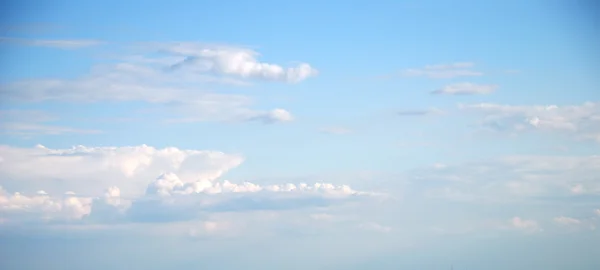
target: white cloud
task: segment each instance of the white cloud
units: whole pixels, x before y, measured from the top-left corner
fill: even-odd
[[[389,233],[392,229],[391,227],[382,225],[374,222],[368,222],[366,223],[361,224],[358,226],[362,229],[372,231],[383,233]]]
[[[251,98],[242,95],[213,93],[192,87],[193,82],[186,86],[185,81],[169,81],[173,78],[155,70],[143,71],[128,70],[115,65],[110,71],[102,71],[74,80],[39,80],[21,81],[9,84],[0,88],[0,96],[5,100],[17,102],[33,102],[52,101],[67,102],[142,101],[157,105],[163,105],[165,109],[169,109],[179,114],[178,119],[183,117],[197,121],[211,121],[246,120],[258,114],[269,114],[268,111],[253,110],[249,108],[253,102]],[[178,76],[173,76],[176,80]]]
[[[130,196],[143,193],[149,180],[164,172],[176,172],[185,183],[201,180],[213,181],[229,170],[244,162],[242,156],[213,151],[183,150],[173,147],[158,149],[146,145],[131,147],[92,147],[78,146],[68,149],[51,149],[41,146],[30,148],[17,148],[6,146],[0,146],[0,176],[3,180],[4,185],[10,185],[19,189],[34,187],[53,193],[70,190],[95,196],[100,196],[98,192],[109,186],[117,186],[121,188],[120,193],[126,196]]]
[[[414,68],[403,70],[401,73],[402,76],[411,77],[425,77],[435,79],[443,79],[459,77],[481,76],[483,73],[478,71],[472,70],[474,63],[466,62],[459,62],[455,63],[449,64],[444,64],[428,65],[422,68]]]
[[[49,122],[55,121],[59,119],[41,111],[22,110],[0,110],[0,133],[23,137],[32,137],[36,135],[58,135],[67,133],[88,134],[96,134],[101,132],[98,130],[81,129],[45,124]]]
[[[329,221],[333,220],[334,217],[332,215],[324,213],[320,213],[316,214],[311,214],[310,217],[312,219],[320,221]]]
[[[260,113],[255,114],[257,115],[251,116],[247,120],[254,121],[260,121],[267,124],[275,123],[280,122],[289,122],[293,120],[294,119],[290,112],[287,111],[283,109],[275,109],[268,112]]]
[[[296,83],[317,75],[318,71],[305,63],[301,63],[294,67],[285,68],[279,65],[269,63],[259,62],[257,58],[260,55],[255,51],[244,48],[240,48],[225,46],[208,46],[204,44],[194,43],[183,43],[169,44],[158,46],[161,50],[178,55],[185,56],[186,58],[171,65],[171,69],[182,69],[191,68],[200,72],[212,72],[221,74],[238,76],[244,78],[251,78],[276,81],[282,81]]]
[[[575,230],[587,229],[588,230],[595,230],[597,225],[595,221],[596,220],[592,218],[590,219],[578,219],[570,217],[561,216],[553,219],[554,222],[560,226],[570,230],[572,231]]]
[[[19,136],[24,137],[31,137],[37,135],[58,135],[70,133],[81,134],[97,134],[102,132],[99,130],[95,130],[81,129],[49,125],[34,124],[24,123],[0,123],[0,130],[6,134]]]
[[[173,148],[158,149],[143,145],[136,147],[88,147],[80,146],[69,149],[50,149],[40,146],[33,148],[15,148],[4,146],[0,147],[0,176],[4,185],[11,186],[10,190],[30,189],[22,193],[10,194],[1,189],[0,210],[10,223],[37,220],[83,220],[94,223],[125,221],[144,222],[164,222],[194,220],[201,220],[200,213],[260,211],[265,210],[276,210],[281,211],[322,206],[354,198],[378,196],[374,193],[357,191],[346,185],[334,185],[329,183],[299,184],[294,183],[263,185],[248,182],[234,183],[227,180],[219,180],[224,173],[242,163],[243,157],[212,151],[184,150]]]
[[[594,212],[596,215],[600,216],[600,209],[595,209]]]
[[[191,183],[183,183],[176,174],[169,173],[160,176],[148,186],[147,193],[130,200],[122,199],[118,187],[109,187],[101,197],[83,197],[72,194],[56,197],[46,194],[27,196],[20,193],[9,194],[0,188],[0,213],[7,217],[7,221],[15,224],[25,221],[80,220],[90,216],[92,222],[106,222],[118,220],[140,222],[164,222],[201,220],[199,213],[240,212],[270,210],[283,211],[327,205],[357,196],[369,196],[375,194],[356,191],[345,185],[337,186],[328,183],[302,184],[286,184],[262,186],[247,182],[236,184],[228,181],[216,182],[201,180]],[[205,231],[214,231],[223,226],[208,221]]]
[[[579,139],[590,139],[600,142],[600,107],[597,103],[591,102],[587,102],[580,105],[559,106],[553,105],[540,106],[540,105],[527,106],[505,105],[485,103],[466,105],[459,105],[459,108],[469,112],[473,112],[482,115],[481,125],[485,127],[489,127],[495,130],[502,131],[519,132],[531,130],[553,132],[559,132],[573,135]]]
[[[103,199],[105,203],[114,207],[120,208],[122,209],[126,209],[130,206],[131,202],[131,201],[124,199],[121,197],[121,193],[119,188],[115,186],[110,186],[112,187],[107,188],[104,194]]]
[[[222,183],[203,179],[192,183],[186,183],[180,180],[176,174],[172,173],[161,174],[154,182],[149,185],[147,192],[151,195],[168,196],[175,194],[184,195],[198,193],[214,194],[225,193],[254,193],[263,191],[268,192],[286,192],[290,193],[305,192],[309,192],[321,194],[325,196],[334,197],[367,194],[367,193],[355,191],[346,185],[335,185],[328,183],[317,183],[310,185],[303,183],[298,185],[289,183],[280,185],[272,185],[262,186],[248,182],[240,184],[236,184],[226,180]]]
[[[432,94],[447,95],[469,95],[488,94],[493,93],[498,87],[497,85],[487,84],[478,84],[466,82],[462,83],[458,83],[447,85],[440,89],[431,92]]]
[[[80,219],[84,216],[89,215],[91,210],[92,198],[79,197],[67,195],[62,198],[52,198],[45,194],[39,194],[32,196],[27,196],[17,192],[10,194],[0,187],[0,211],[7,217],[13,217],[19,214],[21,219],[26,218],[32,218],[27,215],[38,215],[42,220],[61,219]]]
[[[329,127],[324,127],[320,129],[321,132],[326,133],[339,135],[348,134],[352,132],[350,129],[342,127],[331,126]]]
[[[422,116],[441,115],[445,112],[441,110],[436,108],[427,108],[429,109],[413,110],[401,110],[396,113],[400,116]]]
[[[510,223],[514,228],[528,232],[538,232],[542,230],[538,224],[535,220],[529,220],[523,219],[519,217],[513,217],[510,221]]]
[[[537,199],[541,198],[554,199],[566,198],[588,194],[600,194],[600,183],[597,178],[600,173],[600,156],[508,156],[493,159],[454,165],[448,164],[442,169],[434,168],[427,168],[408,173],[413,182],[422,184],[423,191],[428,198],[434,198],[460,201],[483,202],[524,202],[529,199]],[[577,193],[573,193],[573,187],[581,186]]]
[[[317,74],[315,70],[307,64],[300,64],[296,67],[285,68],[272,64],[261,63],[256,60],[257,53],[243,48],[216,46],[209,46],[193,43],[181,43],[179,44],[157,44],[134,48],[140,54],[121,58],[118,63],[93,66],[88,74],[72,79],[31,79],[12,82],[0,85],[0,99],[12,102],[39,102],[46,101],[69,102],[140,101],[174,112],[178,121],[244,121],[260,119],[266,123],[292,121],[292,115],[284,109],[253,109],[253,99],[244,95],[217,93],[210,89],[225,84],[246,85],[251,83],[250,79],[274,80],[288,82],[299,82]]]
[[[575,225],[579,225],[583,222],[582,221],[574,218],[561,216],[559,217],[554,218],[554,222],[555,222],[560,225],[571,226]]]
[[[228,231],[232,226],[230,223],[222,221],[205,221],[189,229],[189,236],[193,238],[212,235],[221,234]]]
[[[575,184],[575,185],[571,187],[571,192],[574,194],[581,194],[585,193],[585,191],[583,185],[579,184]]]
[[[25,39],[4,37],[0,37],[0,43],[9,43],[28,46],[49,47],[53,48],[66,49],[76,49],[80,48],[96,46],[102,44],[103,42],[96,40],[54,40],[32,39]]]
[[[447,167],[447,165],[443,163],[435,163],[434,165],[433,163],[433,168],[435,169],[439,169],[439,170],[443,169]]]

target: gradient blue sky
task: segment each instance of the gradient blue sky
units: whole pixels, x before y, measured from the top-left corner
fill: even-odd
[[[162,269],[171,268],[252,269],[440,269],[493,269],[599,269],[600,251],[593,245],[600,242],[600,77],[597,5],[587,1],[431,1],[144,1],[27,1],[2,3],[0,43],[0,240],[1,269]]]

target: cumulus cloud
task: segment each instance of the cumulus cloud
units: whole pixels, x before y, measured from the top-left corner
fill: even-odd
[[[579,139],[590,139],[600,142],[600,106],[594,102],[587,102],[580,105],[559,106],[555,105],[548,105],[544,106],[538,105],[526,106],[485,103],[465,105],[459,105],[459,108],[468,112],[477,113],[482,116],[480,125],[498,131],[520,132],[527,131],[535,131],[558,132],[572,135]]]
[[[76,49],[80,48],[96,46],[102,44],[103,42],[96,40],[80,40],[76,39],[70,40],[55,40],[33,39],[10,38],[8,37],[0,37],[0,43],[9,43],[13,44],[29,46],[46,47],[62,49]]]
[[[281,211],[320,206],[325,206],[359,196],[370,196],[374,193],[356,191],[345,185],[337,186],[328,183],[302,184],[286,184],[262,186],[247,182],[236,184],[226,180],[222,182],[212,182],[205,180],[192,183],[183,183],[175,174],[169,173],[160,176],[148,186],[147,193],[130,200],[122,198],[117,187],[109,187],[101,197],[79,197],[75,195],[53,196],[46,194],[27,196],[17,192],[11,195],[0,188],[0,211],[13,223],[23,222],[26,216],[28,221],[77,220],[85,220],[97,223],[125,221],[158,223],[165,222],[201,220],[202,213],[241,212],[272,210]]]
[[[84,197],[77,197],[73,195],[66,195],[61,198],[52,198],[43,192],[30,196],[24,195],[18,192],[10,194],[0,186],[0,210],[9,222],[13,218],[17,218],[23,220],[28,220],[34,218],[39,218],[44,220],[61,219],[80,219],[84,216],[89,215],[91,210],[92,199]]]
[[[469,95],[488,94],[493,93],[498,87],[497,85],[487,84],[478,84],[466,82],[462,83],[458,83],[447,85],[430,93],[440,95]]]
[[[425,77],[433,79],[446,79],[459,77],[480,76],[484,73],[471,69],[476,65],[474,63],[468,62],[455,62],[457,63],[445,64],[428,65],[422,68],[414,68],[403,70],[401,73],[402,76],[409,77]]]
[[[254,193],[263,191],[270,192],[310,192],[319,193],[328,196],[341,196],[365,194],[365,193],[356,191],[345,185],[336,186],[329,183],[316,183],[313,185],[308,185],[304,183],[297,185],[291,183],[280,185],[274,185],[262,186],[248,182],[237,184],[232,183],[226,180],[222,183],[218,182],[213,182],[209,180],[202,180],[191,183],[185,183],[179,179],[177,175],[172,173],[161,174],[154,182],[149,185],[146,194],[164,196],[169,196],[173,194],[184,194],[203,193],[207,194],[230,193]]]
[[[220,179],[225,172],[239,165],[244,159],[240,156],[211,151],[183,150],[175,148],[158,149],[143,145],[138,147],[88,147],[80,146],[69,149],[51,149],[41,146],[23,149],[4,146],[0,148],[0,176],[2,183],[12,186],[11,190],[16,190],[20,187],[38,186],[38,190],[11,194],[0,188],[0,210],[11,223],[36,220],[41,221],[61,220],[66,221],[78,220],[95,223],[132,221],[137,222],[167,222],[201,220],[204,213],[261,211],[266,210],[281,211],[323,206],[355,198],[378,196],[374,193],[357,191],[346,185],[334,185],[329,183],[299,184],[294,183],[263,185],[248,182],[236,183]],[[124,194],[120,187],[127,187]],[[55,179],[62,185],[56,185]]]
[[[193,182],[203,179],[209,181],[215,180],[229,170],[236,167],[242,163],[244,159],[239,155],[213,151],[185,150],[172,147],[160,149],[144,145],[131,147],[94,147],[78,146],[67,149],[52,149],[39,145],[32,148],[18,148],[7,146],[0,146],[0,175],[5,186],[9,185],[19,190],[33,187],[54,193],[69,190],[82,194],[96,196],[108,186],[117,186],[121,188],[120,193],[126,196],[130,196],[143,193],[149,180],[164,172],[176,172],[183,182]]]

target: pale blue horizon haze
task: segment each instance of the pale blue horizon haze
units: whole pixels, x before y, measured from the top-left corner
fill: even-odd
[[[110,1],[4,1],[0,7],[0,269],[281,269],[600,269],[600,60],[597,16],[600,7],[592,1],[473,1]]]

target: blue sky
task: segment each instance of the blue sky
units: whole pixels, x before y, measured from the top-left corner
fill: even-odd
[[[598,269],[600,254],[591,247],[599,240],[600,210],[600,86],[594,6],[563,1],[428,1],[250,1],[122,1],[54,1],[27,1],[3,5],[0,42],[0,250],[12,254],[0,263],[2,269],[84,269],[163,269],[167,267],[235,269],[443,269],[586,269]]]

